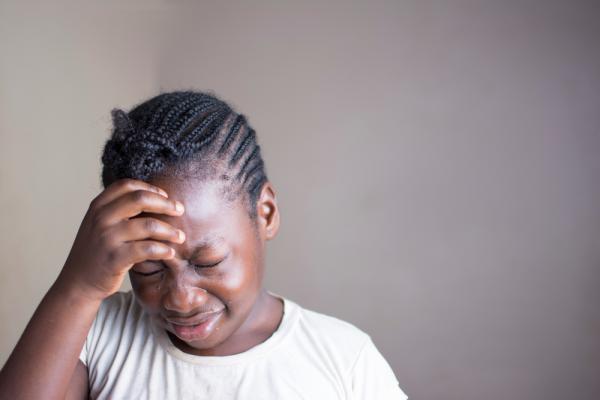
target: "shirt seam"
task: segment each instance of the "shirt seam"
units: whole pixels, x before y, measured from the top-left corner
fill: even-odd
[[[355,360],[353,362],[346,374],[349,377],[351,377],[358,362],[368,345],[371,340],[370,336],[367,333],[367,336],[358,353]]]

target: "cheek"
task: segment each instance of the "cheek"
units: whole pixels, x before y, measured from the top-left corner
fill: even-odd
[[[233,264],[224,271],[220,279],[220,284],[224,290],[230,293],[231,297],[239,297],[246,296],[259,290],[261,286],[261,280],[260,265],[255,257],[241,259],[235,264]]]
[[[160,282],[159,280],[154,280],[142,281],[134,278],[130,279],[133,291],[138,302],[150,315],[159,312],[160,302],[160,292],[159,288]]]

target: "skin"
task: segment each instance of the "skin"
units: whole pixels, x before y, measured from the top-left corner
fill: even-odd
[[[262,288],[265,242],[275,236],[279,222],[279,217],[274,193],[270,184],[266,185],[259,200],[257,220],[251,220],[241,197],[230,203],[223,201],[223,184],[217,181],[199,182],[163,179],[150,182],[166,190],[171,198],[180,201],[185,207],[186,212],[180,216],[158,215],[153,218],[185,232],[186,240],[170,246],[177,252],[173,258],[159,262],[146,261],[135,265],[130,272],[130,279],[138,301],[160,327],[166,330],[174,344],[183,351],[192,354],[208,356],[224,356],[243,352],[266,340],[277,328],[283,314],[283,305],[280,300],[270,295]],[[208,330],[199,337],[190,338],[178,335],[172,320],[185,324],[197,322],[202,315],[216,311],[220,310]],[[142,219],[148,215],[141,214]]]
[[[272,184],[265,183],[256,204],[258,217],[254,222],[243,211],[242,197],[232,202],[223,202],[215,181],[175,183],[167,179],[155,183],[165,185],[167,189],[136,180],[126,179],[112,183],[91,202],[60,274],[39,305],[0,374],[0,398],[23,399],[85,399],[88,395],[87,368],[77,359],[102,300],[119,290],[124,278],[134,266],[136,271],[144,272],[148,260],[162,261],[164,270],[160,279],[144,277],[132,272],[132,283],[143,307],[160,323],[162,318],[191,317],[220,306],[223,311],[213,330],[201,338],[186,341],[171,335],[173,342],[182,350],[193,354],[227,355],[246,350],[265,340],[276,330],[282,315],[282,304],[262,289],[265,242],[275,236],[279,227],[279,214]],[[202,259],[228,253],[227,259],[210,275],[189,266],[193,245],[202,238],[216,233],[222,237],[217,249],[215,243],[200,252]],[[187,230],[186,240],[180,237],[179,230]],[[175,331],[174,327],[164,324],[165,329]]]

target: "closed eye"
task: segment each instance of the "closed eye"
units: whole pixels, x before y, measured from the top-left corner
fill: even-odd
[[[150,272],[140,272],[132,269],[132,273],[133,272],[136,274],[143,276],[149,276],[154,275],[158,273],[162,272],[162,269]]]
[[[193,268],[197,270],[214,268],[220,264],[224,261],[229,257],[230,253],[228,253],[218,261],[213,263],[201,264],[190,264]]]
[[[218,262],[211,264],[190,264],[196,269],[211,268],[215,267],[223,261],[218,261]]]
[[[151,276],[157,274],[161,272],[165,269],[164,265],[162,263],[148,260],[146,262],[137,265],[132,268],[131,271],[138,275],[145,276]]]

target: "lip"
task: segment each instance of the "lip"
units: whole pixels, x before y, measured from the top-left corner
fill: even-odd
[[[219,318],[225,309],[221,309],[212,312],[200,314],[190,318],[165,318],[166,322],[170,325],[174,334],[182,340],[186,342],[205,339],[207,337],[213,332]]]

